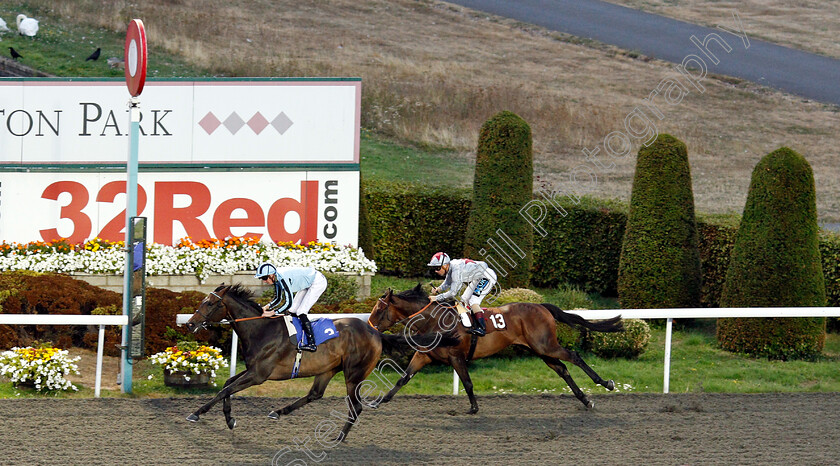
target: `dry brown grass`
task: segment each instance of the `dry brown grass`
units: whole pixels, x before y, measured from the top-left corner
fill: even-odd
[[[155,47],[180,53],[189,61],[224,76],[351,76],[363,78],[363,125],[383,135],[424,144],[456,148],[469,159],[481,124],[499,110],[514,110],[533,126],[536,172],[552,184],[568,178],[571,169],[586,162],[580,149],[597,146],[609,132],[623,129],[623,118],[642,102],[663,78],[676,75],[669,64],[632,55],[608,46],[588,44],[542,30],[437,1],[381,0],[335,0],[318,2],[231,0],[146,0],[142,2],[78,0],[53,6],[54,0],[32,0],[28,2],[61,15],[64,19],[119,30],[134,16],[144,19],[150,43],[150,64],[153,68]],[[693,171],[696,202],[702,212],[741,212],[752,169],[761,157],[784,144],[804,154],[815,170],[820,217],[824,220],[840,221],[840,163],[836,133],[840,120],[839,109],[734,80],[708,79],[705,93],[691,92],[678,106],[662,107],[666,117],[657,124],[659,132],[667,132],[687,142]],[[634,156],[617,161],[612,173],[600,173],[593,194],[628,199],[634,167]],[[668,7],[668,11],[697,11],[707,24],[729,23],[732,6],[702,7],[701,2],[687,2],[688,7]],[[765,36],[774,23],[756,30],[754,20],[738,2],[748,35]],[[807,43],[808,35],[790,33]],[[770,12],[760,18],[776,18]]]
[[[670,0],[605,0],[613,3],[701,25],[715,27],[718,23],[718,18],[731,16],[732,11],[736,10],[744,23],[744,27],[754,32],[752,37],[840,59],[840,43],[837,39],[840,14],[840,2],[835,1],[775,0],[745,0],[735,1],[681,0],[677,2]]]

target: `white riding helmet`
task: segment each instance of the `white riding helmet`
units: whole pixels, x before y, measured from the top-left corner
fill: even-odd
[[[277,271],[276,267],[272,264],[267,262],[260,265],[256,270],[255,278],[261,279],[267,277],[276,273]]]
[[[446,253],[442,252],[436,252],[433,256],[427,266],[432,267],[440,267],[446,265],[450,263],[450,257]]]

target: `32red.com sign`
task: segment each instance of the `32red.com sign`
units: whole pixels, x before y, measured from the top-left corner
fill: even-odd
[[[187,235],[194,240],[235,236],[257,237],[273,241],[307,242],[313,240],[357,245],[358,194],[359,172],[261,172],[171,172],[139,173],[137,216],[147,216],[149,237],[153,242],[170,245]],[[65,238],[73,244],[95,237],[116,241],[125,239],[125,175],[116,173],[18,173],[0,173],[0,240],[22,242]]]

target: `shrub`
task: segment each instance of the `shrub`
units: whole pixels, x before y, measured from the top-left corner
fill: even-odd
[[[601,357],[608,358],[636,358],[645,351],[650,340],[651,333],[650,328],[645,321],[638,319],[628,319],[623,320],[624,332],[607,333],[597,332],[587,332],[584,338],[584,342],[586,349]]]
[[[623,308],[685,308],[698,306],[700,302],[701,274],[699,249],[690,172],[686,148],[682,142],[666,134],[661,134],[650,146],[641,148],[638,155],[629,213],[621,251],[618,282],[619,298]]]
[[[145,355],[148,356],[166,350],[167,347],[176,345],[178,340],[187,340],[189,333],[186,327],[175,326],[177,314],[193,314],[206,295],[195,291],[175,292],[167,289],[157,288],[147,288],[145,293],[146,297],[145,336]],[[229,327],[214,326],[207,330],[200,331],[196,336],[198,340],[211,342],[214,346],[228,347],[218,344],[227,340],[231,331]]]
[[[364,184],[362,180],[362,176],[360,171],[359,178],[359,213],[358,236],[358,246],[363,252],[368,259],[373,260],[375,256],[374,242],[368,210],[367,206],[368,202],[364,194]]]
[[[470,194],[467,190],[380,181],[365,180],[365,197],[367,201],[374,245],[374,258],[380,273],[407,276],[418,276],[429,272],[426,263],[436,251],[446,251],[451,257],[460,257],[463,252],[465,224],[457,219],[467,219],[470,202]]]
[[[561,308],[566,310],[571,309],[591,309],[595,308],[595,304],[586,292],[582,291],[579,286],[563,284],[558,287],[556,292],[551,295],[551,302]]]
[[[540,225],[548,231],[546,236],[535,235],[532,283],[542,287],[552,287],[566,283],[578,286],[585,290],[611,295],[617,293],[618,259],[627,220],[626,206],[615,201],[600,200],[588,197],[574,198],[565,197],[553,200],[561,206],[562,212],[545,205],[547,213]]]
[[[326,305],[332,305],[351,300],[355,300],[357,289],[356,280],[350,277],[338,274],[330,273],[324,273],[328,284],[326,289],[318,301]]]
[[[27,271],[0,272],[0,304],[4,313],[15,314],[57,314],[90,315],[94,309],[111,306],[121,306],[122,297],[117,293],[101,289],[64,275],[49,273],[35,273]],[[0,330],[0,347],[5,348],[29,346],[35,340],[51,341],[60,347],[80,346],[95,349],[97,341],[97,328],[78,326],[46,326],[24,325],[11,326],[1,325]],[[106,349],[113,348],[117,352],[115,346],[120,344],[120,327],[108,326],[106,330]]]
[[[737,234],[721,298],[721,305],[725,307],[825,306],[826,296],[819,245],[813,173],[807,161],[799,154],[788,148],[783,147],[765,156],[754,168],[743,216]],[[821,352],[825,337],[825,318],[793,319],[718,319],[717,339],[724,349],[777,359],[809,358]]]
[[[731,254],[737,227],[733,227],[703,222],[698,222],[701,267],[703,272],[703,280],[701,296],[701,307],[719,307],[720,296],[729,266]]]
[[[483,124],[480,131],[477,149],[472,201],[464,248],[464,255],[477,260],[481,257],[497,272],[500,284],[505,287],[520,287],[529,285],[533,258],[533,228],[518,211],[531,200],[533,191],[532,142],[530,126],[520,117],[511,112],[502,111]],[[500,229],[525,257],[512,253],[510,245],[506,245],[498,238]],[[516,263],[513,267],[500,260],[503,254],[512,257]],[[498,251],[489,243],[491,238],[504,250]]]
[[[822,261],[822,267],[824,276],[827,306],[840,307],[840,235],[827,232],[822,232],[820,242],[820,254]],[[828,319],[827,328],[833,332],[840,332],[840,318],[833,317]]]
[[[542,295],[535,291],[525,288],[510,288],[502,291],[497,295],[492,303],[492,306],[497,307],[505,304],[517,302],[536,303],[541,303],[545,301]],[[487,304],[490,304],[488,296]]]

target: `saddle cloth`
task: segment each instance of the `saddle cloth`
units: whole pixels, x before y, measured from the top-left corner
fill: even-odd
[[[339,334],[331,318],[318,318],[320,319],[311,320],[316,345],[319,345],[326,341],[339,336]],[[288,323],[290,319],[295,331],[293,335],[291,331],[289,336],[295,336],[298,346],[300,346],[302,342],[306,338],[301,326],[299,318],[296,316],[286,316],[287,322]]]
[[[485,324],[487,334],[498,331],[507,331],[507,323],[504,318],[504,315],[500,312],[496,312],[490,308],[482,308],[484,312]],[[476,317],[471,313],[469,313],[472,325],[476,327]],[[466,329],[470,328],[465,327]],[[461,323],[462,327],[463,323]]]

